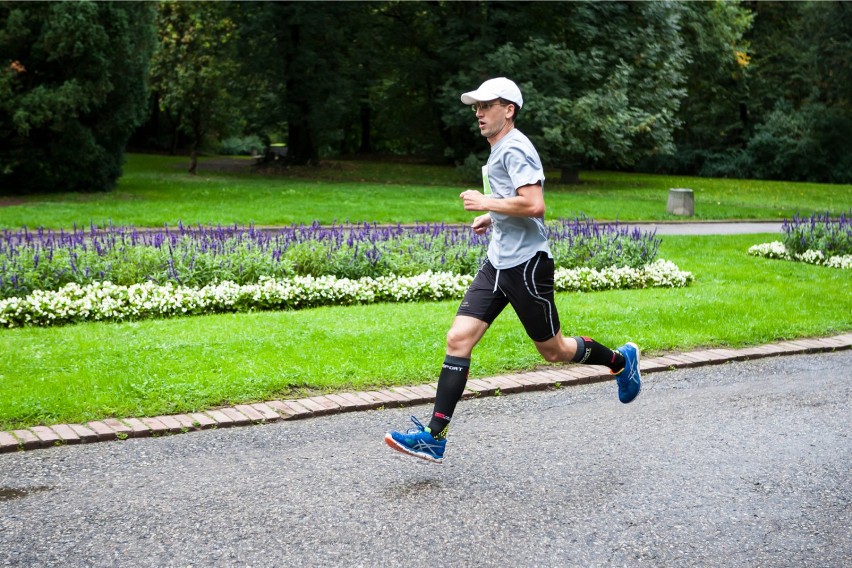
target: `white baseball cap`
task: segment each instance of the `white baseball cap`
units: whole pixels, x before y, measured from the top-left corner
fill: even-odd
[[[501,98],[511,102],[517,104],[520,109],[523,105],[523,100],[521,92],[517,85],[512,81],[504,77],[500,77],[486,80],[477,90],[465,93],[461,95],[461,101],[465,104],[473,104],[477,102],[483,102]]]

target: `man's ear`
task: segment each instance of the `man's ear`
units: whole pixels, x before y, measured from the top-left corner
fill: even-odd
[[[517,113],[517,108],[515,104],[510,102],[506,107],[507,109],[511,107],[512,111],[511,119],[513,122]]]

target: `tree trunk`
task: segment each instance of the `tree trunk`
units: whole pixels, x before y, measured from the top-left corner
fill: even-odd
[[[297,23],[287,23],[289,44],[284,51],[286,66],[289,76],[285,84],[285,104],[288,129],[288,160],[295,165],[319,165],[318,150],[312,130],[312,126],[309,118],[312,102],[309,98],[311,91],[305,89],[303,84],[304,80],[299,74],[294,72],[301,43],[301,26]]]
[[[197,158],[198,154],[196,149],[197,148],[193,147],[190,154],[190,165],[188,169],[188,173],[192,175],[197,175]]]
[[[193,126],[193,143],[190,155],[190,166],[188,171],[192,175],[197,175],[198,154],[202,144],[203,133],[202,126],[199,119],[195,119]]]
[[[318,154],[318,150],[313,142],[312,134],[309,126],[302,118],[288,123],[288,159],[295,165],[318,165],[319,161]]]

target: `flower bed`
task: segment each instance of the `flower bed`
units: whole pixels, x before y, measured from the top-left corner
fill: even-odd
[[[65,231],[5,231],[0,239],[0,326],[55,325],[87,321],[122,321],[183,315],[386,302],[437,300],[462,296],[485,256],[487,237],[474,234],[468,227],[438,224],[379,226],[375,224],[321,226],[317,224],[264,230],[253,227],[185,227],[141,231],[127,227]],[[599,224],[588,218],[550,222],[551,246],[557,262],[556,289],[563,292],[687,285],[693,278],[670,263],[655,259],[660,241],[653,234],[613,224]]]
[[[412,276],[429,271],[473,275],[484,258],[487,237],[474,234],[467,226],[435,224],[380,226],[374,224],[314,225],[269,229],[250,227],[189,227],[181,225],[154,230],[140,230],[130,227],[109,227],[59,231],[37,230],[4,231],[0,236],[0,298],[22,297],[38,290],[58,290],[70,282],[82,285],[107,281],[126,286],[146,282],[200,288],[216,282],[257,283],[262,276],[277,278],[330,275],[350,279],[395,275]],[[559,267],[573,268],[583,266],[600,269],[611,266],[642,267],[654,260],[660,242],[653,233],[644,233],[614,224],[599,224],[587,218],[549,222],[553,252]]]
[[[828,214],[823,215],[814,213],[809,219],[795,216],[790,220],[785,220],[782,229],[784,233],[783,240],[751,246],[748,251],[750,255],[768,258],[798,261],[817,265],[843,269],[852,268],[852,220],[844,214],[836,220],[831,220]]]
[[[367,277],[356,280],[331,276],[298,276],[281,279],[262,277],[257,283],[241,285],[230,281],[212,284],[199,288],[149,282],[125,286],[104,282],[95,282],[84,286],[72,282],[55,291],[40,290],[21,298],[16,297],[0,300],[0,325],[8,327],[60,325],[85,321],[124,321],[154,318],[242,311],[296,309],[328,305],[364,304],[376,302],[391,302],[437,300],[461,297],[472,280],[473,276],[429,271],[415,276],[399,276]],[[681,271],[671,262],[659,260],[640,268],[627,267],[556,269],[555,286],[558,291],[587,291],[620,288],[673,287],[687,286],[694,278],[691,273]]]
[[[852,255],[852,219],[843,214],[837,220],[832,220],[828,213],[822,214],[813,213],[809,218],[804,218],[797,215],[789,220],[785,220],[782,227],[783,235],[782,242],[793,257],[797,255],[803,255],[809,251],[821,251],[826,258],[837,256]]]

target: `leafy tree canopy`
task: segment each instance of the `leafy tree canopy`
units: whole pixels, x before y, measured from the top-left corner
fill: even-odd
[[[133,130],[146,116],[146,74],[152,42],[154,8],[150,4],[131,2],[121,3],[80,1],[40,3],[0,2],[0,170],[3,193],[21,193],[47,191],[102,191],[111,189],[120,175],[125,143]]]
[[[225,2],[187,2],[167,1],[160,4],[158,12],[158,47],[151,62],[151,87],[156,92],[160,109],[168,113],[179,129],[190,136],[192,141],[192,159],[189,172],[195,173],[198,152],[210,133],[222,136],[239,130],[239,114],[232,109],[240,103],[232,94],[238,78],[239,65],[234,48],[236,26],[229,14],[233,5]]]
[[[568,4],[571,15],[564,19],[559,41],[532,37],[519,44],[507,43],[480,58],[448,80],[444,86],[445,104],[454,104],[444,117],[449,125],[465,124],[475,128],[469,109],[459,108],[458,97],[461,92],[476,88],[483,79],[505,75],[516,81],[524,94],[525,103],[519,117],[519,127],[534,140],[545,164],[552,167],[567,164],[595,165],[605,163],[622,166],[634,164],[638,158],[649,153],[673,151],[672,134],[678,123],[677,111],[684,94],[686,54],[679,35],[680,9],[676,4],[652,3],[618,4],[612,3]]]

